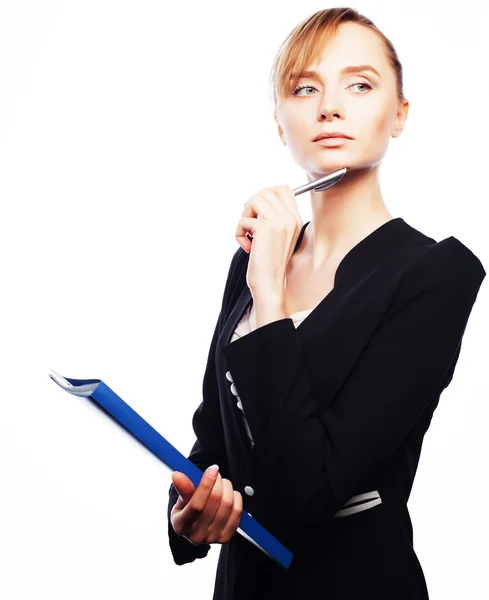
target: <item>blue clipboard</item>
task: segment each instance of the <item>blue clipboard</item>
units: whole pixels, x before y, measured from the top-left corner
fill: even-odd
[[[139,440],[171,469],[185,474],[197,489],[203,475],[202,471],[183,455],[108,386],[102,381],[98,379],[91,379],[81,380],[64,377],[51,370],[48,376],[65,390],[74,395],[93,399],[99,407],[103,408],[108,414]],[[237,532],[260,549],[278,564],[286,568],[290,566],[293,554],[263,527],[247,512],[243,510]]]

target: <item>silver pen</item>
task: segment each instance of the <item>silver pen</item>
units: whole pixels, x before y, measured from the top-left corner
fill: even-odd
[[[295,196],[297,196],[307,191],[312,190],[316,192],[323,191],[333,186],[340,181],[348,169],[344,167],[327,175],[312,181],[292,190]],[[254,238],[248,233],[245,234],[251,242]]]
[[[346,172],[348,168],[344,167],[343,168],[320,178],[319,178],[292,190],[295,196],[299,195],[307,191],[310,191],[311,189],[316,192],[323,191],[333,186],[340,181]]]

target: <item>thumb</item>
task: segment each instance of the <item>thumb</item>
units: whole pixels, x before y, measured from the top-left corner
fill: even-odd
[[[172,478],[173,484],[179,495],[177,502],[179,508],[185,506],[189,502],[192,497],[195,490],[195,487],[191,480],[183,473],[176,471],[172,473]]]

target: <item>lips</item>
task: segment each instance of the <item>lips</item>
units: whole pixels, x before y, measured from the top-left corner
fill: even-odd
[[[318,141],[322,139],[337,138],[354,139],[349,136],[341,132],[323,132],[319,134],[311,141]]]
[[[326,137],[313,142],[317,145],[325,147],[340,147],[346,144],[350,140],[344,137]]]

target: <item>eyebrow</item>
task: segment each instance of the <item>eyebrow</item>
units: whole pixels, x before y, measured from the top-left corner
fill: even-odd
[[[375,68],[370,65],[353,65],[345,67],[340,71],[341,74],[360,73],[358,72],[370,71],[376,74],[379,78],[381,77],[379,73]],[[305,71],[301,73],[291,73],[291,80],[297,79],[301,77],[314,77],[319,78],[319,72],[313,70]]]

